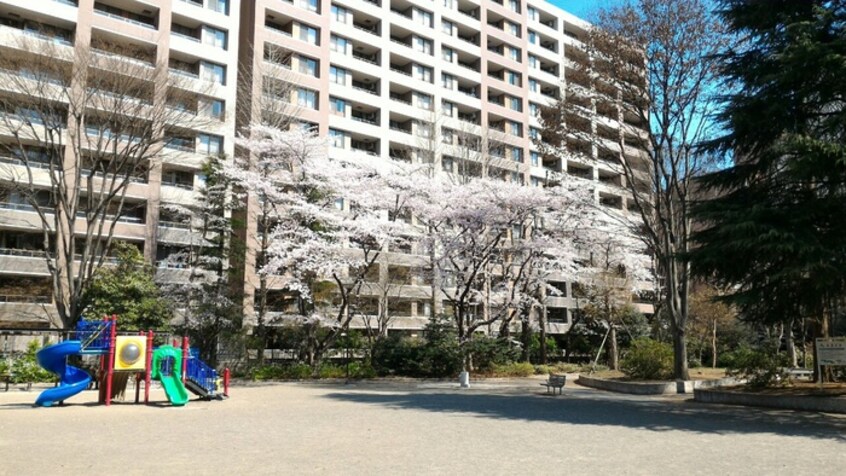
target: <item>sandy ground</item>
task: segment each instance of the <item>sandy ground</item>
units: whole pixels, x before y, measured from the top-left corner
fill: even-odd
[[[184,409],[167,406],[161,391],[153,391],[154,406],[116,404],[109,408],[95,405],[96,392],[86,392],[55,408],[32,408],[38,390],[0,392],[0,474],[359,474],[797,474],[840,473],[846,463],[846,419],[836,416],[697,404],[680,397],[642,397],[614,395],[568,384],[563,396],[546,396],[535,380],[516,380],[478,385],[462,391],[447,383],[290,383],[234,387],[229,401],[191,401]]]

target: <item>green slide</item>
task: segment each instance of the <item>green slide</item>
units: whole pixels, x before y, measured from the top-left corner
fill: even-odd
[[[188,393],[181,380],[182,350],[169,345],[157,348],[153,353],[151,378],[160,381],[170,402],[175,406],[184,406],[189,400]]]

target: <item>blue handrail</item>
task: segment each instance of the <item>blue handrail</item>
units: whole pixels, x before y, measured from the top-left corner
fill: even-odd
[[[83,353],[100,353],[108,351],[110,344],[110,334],[112,321],[108,320],[102,321],[91,321],[81,320],[77,323],[76,330],[76,337],[82,344],[82,349]]]
[[[215,395],[216,387],[217,375],[216,371],[201,360],[191,352],[186,367],[186,378],[190,380],[202,388],[211,396]]]

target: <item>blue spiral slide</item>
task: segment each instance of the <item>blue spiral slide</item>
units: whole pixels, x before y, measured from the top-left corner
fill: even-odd
[[[36,356],[39,365],[45,369],[59,376],[59,386],[42,391],[34,405],[48,407],[75,395],[86,389],[91,381],[90,375],[82,369],[71,366],[66,363],[67,356],[79,354],[81,350],[81,342],[77,340],[69,340],[46,347],[37,352]]]

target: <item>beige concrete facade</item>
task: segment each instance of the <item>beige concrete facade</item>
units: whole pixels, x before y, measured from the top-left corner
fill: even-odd
[[[567,172],[596,190],[596,200],[627,213],[627,200],[620,171],[614,164],[543,159],[531,141],[539,126],[536,109],[559,97],[563,81],[576,62],[588,61],[579,40],[588,24],[542,0],[83,0],[0,0],[0,54],[14,51],[16,37],[37,34],[39,24],[67,32],[44,41],[59,41],[69,50],[87,47],[92,38],[102,37],[155,51],[156,61],[170,65],[174,74],[188,77],[224,105],[221,120],[198,133],[220,137],[220,151],[233,157],[235,132],[259,118],[264,101],[278,101],[331,140],[330,154],[364,153],[385,160],[431,163],[444,174],[466,169],[483,155],[487,172],[534,187]],[[160,279],[183,280],[182,269],[167,269],[167,253],[191,242],[191,230],[163,216],[162,204],[191,205],[201,182],[200,167],[205,158],[196,141],[162,153],[162,160],[143,181],[130,185],[129,197],[146,205],[142,218],[119,223],[115,237],[141,244],[149,261],[161,264]],[[30,242],[40,225],[33,213],[17,202],[0,204],[0,291],[0,326],[37,324],[51,307],[44,260]],[[394,315],[392,330],[417,333],[440,306],[423,272],[427,260],[413,249],[386,252],[371,285],[375,297],[379,288],[391,287],[387,308]],[[253,201],[245,214],[244,300],[247,322],[251,322],[258,279],[256,274],[257,226]],[[548,331],[553,334],[567,331],[575,304],[570,283],[561,283],[566,296],[548,299]],[[264,97],[265,76],[292,85],[287,97]],[[484,143],[484,154],[470,154],[459,142],[475,137]],[[20,293],[21,281],[48,292]],[[268,287],[278,293],[278,284],[271,279]],[[215,76],[212,68],[223,67],[222,76]]]
[[[0,54],[14,55],[24,42],[51,42],[69,53],[62,57],[74,70],[81,66],[73,63],[73,52],[92,48],[95,54],[109,54],[98,50],[92,43],[102,39],[110,44],[152,52],[149,63],[169,66],[169,74],[178,75],[186,81],[179,83],[201,95],[206,104],[215,104],[214,119],[207,122],[201,130],[193,130],[194,141],[163,149],[147,174],[128,186],[127,197],[144,212],[121,219],[115,229],[113,237],[137,244],[150,262],[164,267],[159,271],[166,280],[173,270],[165,269],[168,249],[192,242],[188,225],[161,218],[165,204],[192,205],[202,178],[199,170],[207,156],[201,148],[201,133],[220,146],[220,151],[231,157],[234,151],[234,142],[238,49],[238,28],[240,5],[239,0],[165,0],[161,1],[133,0],[2,0],[0,4]],[[34,211],[25,204],[6,197],[0,205],[0,327],[47,326],[46,313],[52,313],[49,279],[42,252],[38,245],[41,223]],[[4,174],[20,173],[16,169],[24,168],[12,157],[0,157]],[[223,67],[223,76],[216,77],[207,70]],[[9,135],[0,130],[0,141],[9,140]],[[43,182],[49,189],[50,182],[46,175]],[[154,91],[153,98],[165,97]],[[5,70],[2,74],[16,74]]]

